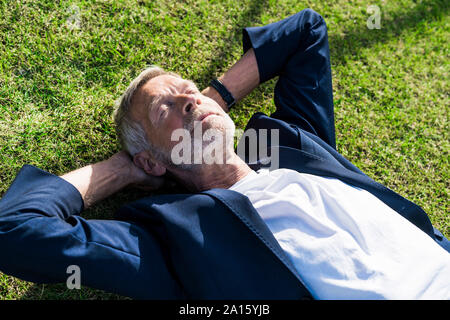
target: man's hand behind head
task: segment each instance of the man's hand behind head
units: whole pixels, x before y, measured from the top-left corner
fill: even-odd
[[[113,155],[110,159],[118,163],[126,169],[128,173],[129,182],[128,186],[140,189],[146,191],[154,191],[164,187],[169,187],[175,184],[174,182],[168,179],[164,176],[155,176],[147,173],[142,169],[135,165],[130,155],[126,151],[122,151]]]

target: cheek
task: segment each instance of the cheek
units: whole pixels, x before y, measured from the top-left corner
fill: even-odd
[[[166,131],[167,135],[170,137],[173,131],[180,128],[183,128],[183,120],[178,116],[174,114],[172,114],[167,117],[162,126],[162,130]]]
[[[172,133],[176,130],[182,128],[183,128],[183,120],[178,117],[170,117],[170,116],[165,119],[159,131],[159,135],[158,140],[160,141],[161,145],[167,148],[168,147],[172,144],[171,139]]]

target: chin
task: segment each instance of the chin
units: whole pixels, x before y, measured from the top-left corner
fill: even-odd
[[[215,116],[208,120],[204,128],[203,133],[203,145],[205,146],[216,142],[212,142],[214,136],[222,136],[223,146],[225,147],[229,144],[233,145],[234,141],[235,128],[235,124],[227,114],[226,117],[222,116]]]
[[[224,136],[234,136],[235,129],[235,125],[231,118],[226,114],[222,115],[217,115],[208,117],[207,119],[208,120],[203,123],[204,124],[203,129],[203,134],[206,130],[211,129],[215,130],[222,132]]]

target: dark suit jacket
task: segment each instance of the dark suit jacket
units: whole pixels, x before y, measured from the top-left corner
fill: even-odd
[[[115,220],[87,220],[79,215],[83,210],[83,201],[78,191],[63,179],[27,164],[22,169],[0,202],[0,271],[33,282],[66,282],[68,265],[78,265],[81,271],[81,284],[136,298],[165,299],[308,299],[313,297],[303,283],[302,275],[298,273],[248,199],[241,194],[227,189],[214,189],[196,194],[172,194],[147,197],[123,206],[116,213]],[[247,129],[278,129],[280,134],[279,144],[270,146],[272,154],[279,152],[280,167],[317,175],[336,178],[370,192],[426,233],[449,252],[449,242],[431,224],[426,214],[421,208],[368,177],[335,150],[330,67],[325,23],[319,15],[311,10],[305,10],[269,26],[244,29],[244,50],[254,47],[262,82],[276,76],[280,77],[274,92],[277,111],[270,117],[257,112],[249,121]],[[256,169],[262,166],[257,162],[250,165]]]

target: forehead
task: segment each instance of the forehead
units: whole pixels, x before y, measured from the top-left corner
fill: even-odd
[[[165,95],[177,93],[181,89],[191,84],[195,86],[192,81],[187,80],[171,75],[160,75],[149,80],[138,90],[133,98],[133,103],[136,107],[132,107],[132,113],[136,119],[142,117],[142,112],[146,112],[151,105],[154,100],[159,97]]]
[[[182,78],[171,75],[161,75],[147,81],[141,88],[141,92],[151,98],[153,98],[161,94],[176,93],[181,89],[190,85],[195,86],[192,81],[187,80]]]
[[[186,80],[170,75],[161,75],[151,79],[144,84],[141,88],[142,93],[145,93],[150,96],[155,96],[159,94],[163,93],[172,87],[176,87],[182,84]]]

